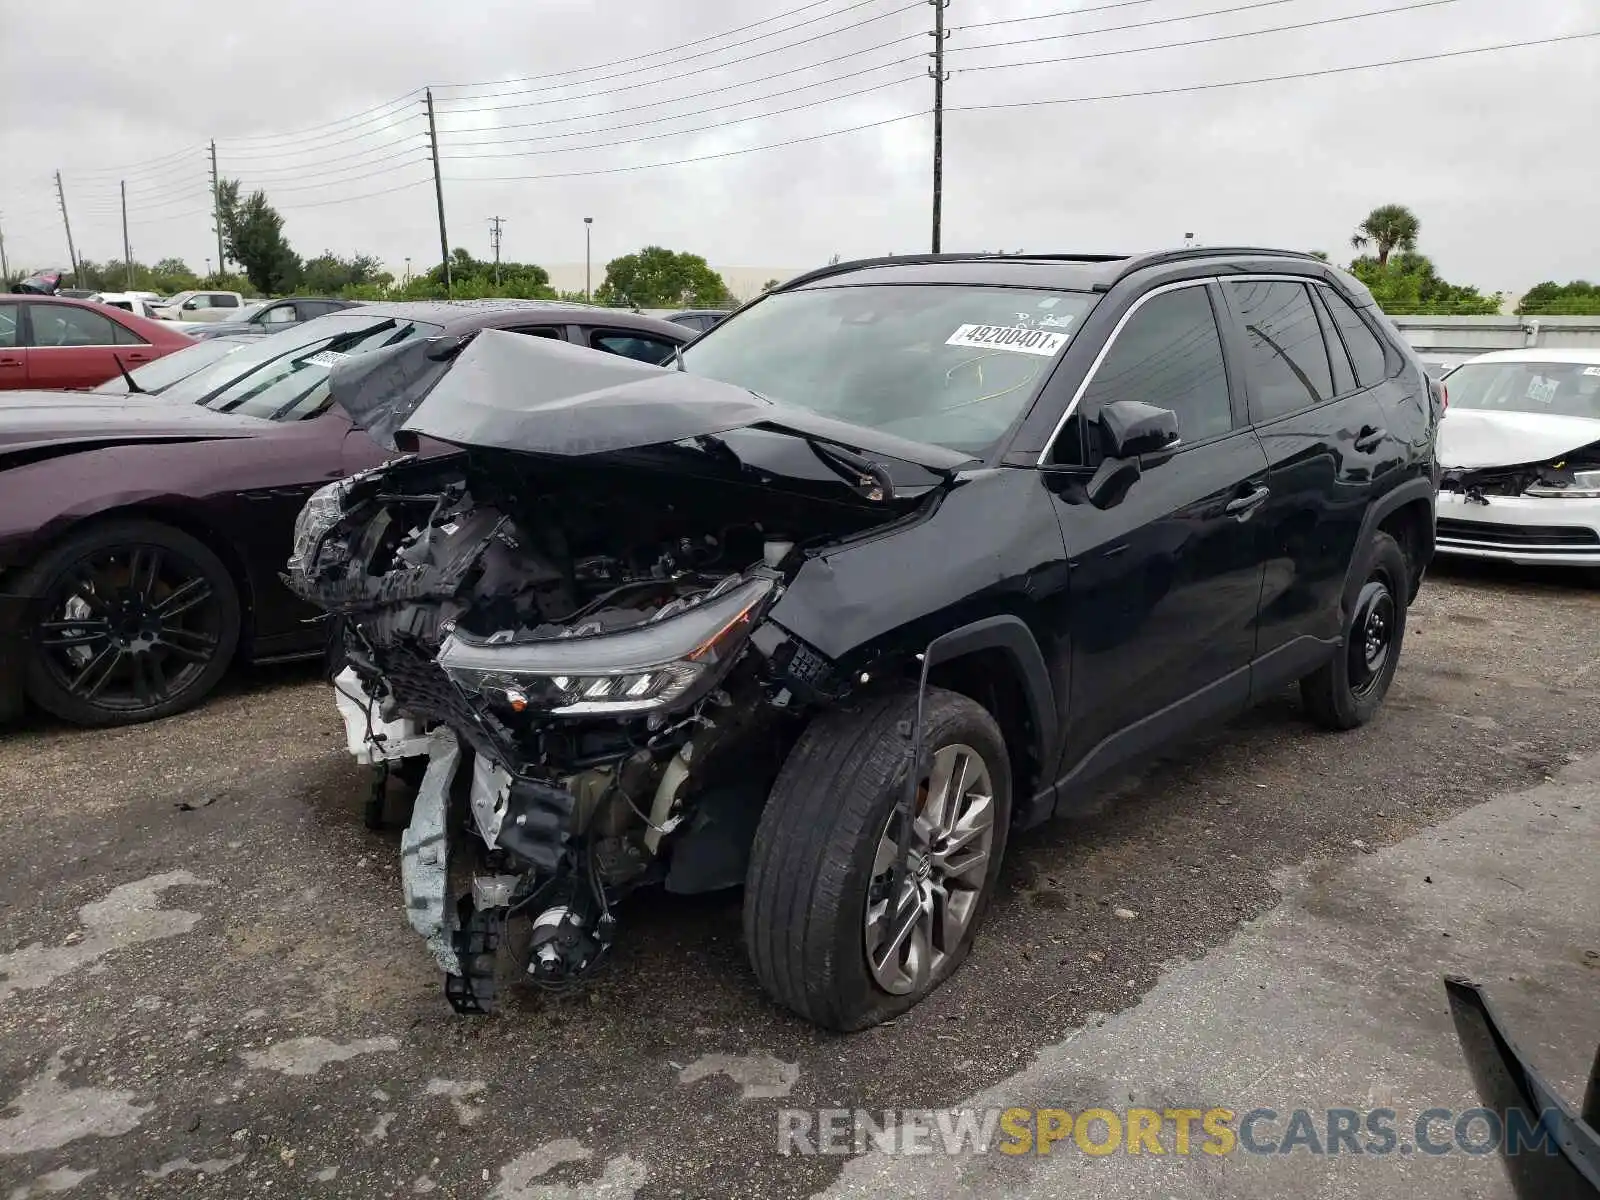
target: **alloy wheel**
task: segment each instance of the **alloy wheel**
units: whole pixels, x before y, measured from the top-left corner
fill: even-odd
[[[890,994],[903,995],[924,989],[959,946],[980,906],[995,835],[995,801],[989,768],[977,751],[965,744],[952,744],[935,751],[928,776],[919,787],[906,871],[894,905],[889,895],[891,874],[898,854],[899,812],[892,813],[877,846],[867,898],[863,944],[869,969],[877,985]]]
[[[142,544],[110,546],[90,553],[63,572],[42,603],[34,634],[36,650],[48,673],[70,695],[105,711],[135,712],[157,706],[190,688],[213,661],[221,641],[225,613],[221,599],[200,566],[167,546]]]

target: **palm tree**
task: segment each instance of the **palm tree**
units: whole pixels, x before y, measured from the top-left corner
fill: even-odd
[[[1410,209],[1403,205],[1387,204],[1373,209],[1359,226],[1351,239],[1352,248],[1363,250],[1375,243],[1377,251],[1377,262],[1380,267],[1386,266],[1391,253],[1396,249],[1408,252],[1415,250],[1420,229],[1420,221]]]

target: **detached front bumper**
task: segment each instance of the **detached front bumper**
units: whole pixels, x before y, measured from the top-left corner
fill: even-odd
[[[1441,492],[1436,498],[1436,550],[1437,554],[1498,560],[1525,565],[1600,567],[1600,500],[1519,496],[1489,496],[1486,503],[1471,502],[1457,492]]]

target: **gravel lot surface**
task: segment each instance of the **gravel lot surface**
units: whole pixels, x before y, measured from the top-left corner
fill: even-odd
[[[780,1106],[885,1108],[945,1105],[1001,1082],[1097,1014],[1129,1010],[1175,965],[1201,957],[1280,902],[1273,873],[1318,859],[1351,860],[1509,790],[1535,785],[1600,746],[1600,589],[1562,576],[1460,569],[1434,572],[1412,612],[1404,660],[1381,716],[1367,729],[1335,737],[1309,728],[1293,693],[1105,788],[1097,812],[1014,841],[999,897],[966,968],[923,1006],[891,1025],[846,1039],[821,1033],[775,1009],[755,988],[740,945],[738,896],[635,898],[607,975],[582,995],[557,999],[517,988],[487,1021],[452,1017],[423,945],[409,931],[399,904],[396,831],[374,835],[361,826],[364,775],[349,762],[329,691],[305,668],[249,671],[199,711],[153,725],[93,734],[35,721],[0,734],[0,1200],[45,1196],[431,1196],[537,1200],[559,1197],[806,1196],[831,1184],[842,1161],[778,1157],[775,1113]]]

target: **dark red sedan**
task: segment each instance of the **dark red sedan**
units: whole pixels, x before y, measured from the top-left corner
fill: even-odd
[[[138,366],[194,344],[179,328],[88,301],[51,296],[0,295],[0,389],[60,389],[93,387],[120,375],[118,359],[131,371]]]
[[[267,337],[184,342],[184,351],[132,372],[135,394],[121,381],[93,393],[0,392],[0,720],[19,711],[24,693],[39,707],[75,724],[114,725],[166,716],[200,701],[238,657],[257,662],[315,654],[328,636],[315,610],[281,583],[296,518],[314,489],[390,457],[328,399],[328,374],[335,363],[389,346],[428,339],[443,356],[480,329],[495,328],[661,364],[694,335],[680,325],[604,308],[509,300],[371,304],[324,316]]]

